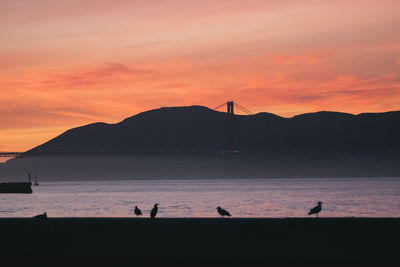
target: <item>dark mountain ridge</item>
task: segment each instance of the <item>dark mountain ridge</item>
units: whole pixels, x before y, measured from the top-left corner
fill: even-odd
[[[173,107],[163,108],[147,111],[128,118],[116,124],[96,123],[68,130],[59,136],[27,152],[33,154],[41,154],[102,153],[168,152],[216,152],[225,150],[227,146],[227,113],[218,112],[202,106],[190,106],[188,107]],[[271,152],[292,151],[369,152],[396,151],[400,150],[400,111],[381,113],[364,113],[357,115],[345,113],[321,111],[321,112],[302,114],[289,118],[285,118],[269,113],[260,113],[253,115],[235,115],[235,148],[240,151],[255,152],[267,151]]]

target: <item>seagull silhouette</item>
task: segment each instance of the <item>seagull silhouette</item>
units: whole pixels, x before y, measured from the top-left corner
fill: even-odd
[[[231,215],[228,211],[218,206],[217,208],[216,208],[218,212],[222,217],[224,216],[228,216],[230,217]]]
[[[138,216],[142,215],[142,211],[136,206],[135,205],[134,213]]]
[[[151,211],[150,216],[151,218],[155,218],[157,214],[158,210],[158,205],[160,204],[156,203]]]
[[[320,200],[317,204],[317,206],[316,206],[311,209],[310,210],[308,214],[309,215],[316,214],[316,216],[317,218],[320,211],[321,213],[322,207],[322,203]]]

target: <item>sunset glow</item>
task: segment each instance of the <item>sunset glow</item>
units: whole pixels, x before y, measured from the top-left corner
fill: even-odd
[[[400,110],[400,0],[297,1],[281,0],[264,1],[256,0],[241,1],[233,0],[210,1],[172,0],[168,1],[96,0],[1,0],[0,15],[1,44],[0,51],[0,151],[23,151],[45,142],[70,128],[98,121],[114,123],[145,110],[167,106],[201,105],[212,107],[233,99],[254,113],[264,111],[287,117],[302,113],[329,110],[354,113]]]

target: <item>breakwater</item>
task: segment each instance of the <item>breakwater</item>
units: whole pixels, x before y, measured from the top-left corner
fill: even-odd
[[[9,182],[7,183],[0,183],[0,193],[13,194],[20,194],[18,193],[24,194],[28,194],[32,193],[31,184],[30,182]]]
[[[153,220],[145,218],[54,218],[45,219],[21,218],[4,218],[0,220],[1,237],[0,248],[1,258],[18,262],[42,263],[47,260],[54,264],[54,260],[63,259],[60,263],[70,264],[89,263],[106,264],[122,264],[139,262],[149,264],[158,262],[181,263],[233,263],[246,266],[253,264],[297,264],[302,263],[311,264],[332,263],[351,265],[357,263],[372,265],[395,265],[400,263],[400,218],[300,218],[266,219],[216,218],[173,218],[169,219],[157,218]]]

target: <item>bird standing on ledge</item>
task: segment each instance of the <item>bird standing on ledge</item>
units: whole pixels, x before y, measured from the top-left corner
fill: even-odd
[[[322,203],[320,200],[317,205],[318,206],[316,206],[311,209],[310,210],[308,214],[309,215],[316,214],[316,216],[317,218],[320,211],[321,213],[322,207]]]
[[[134,213],[138,216],[142,215],[142,211],[136,206],[135,205]]]
[[[160,204],[156,203],[151,211],[150,216],[151,218],[155,218],[157,214],[158,210],[158,205]]]
[[[217,209],[218,213],[223,217],[223,216],[227,216],[230,217],[231,215],[228,211],[218,206]]]

